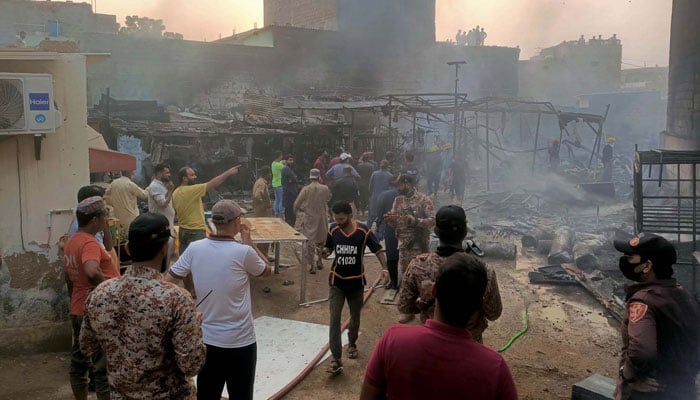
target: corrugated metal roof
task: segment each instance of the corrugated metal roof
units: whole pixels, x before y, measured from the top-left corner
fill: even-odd
[[[364,101],[317,101],[290,99],[284,99],[283,109],[323,110],[333,110],[356,109],[360,109],[379,108],[387,105],[388,101],[384,100]]]

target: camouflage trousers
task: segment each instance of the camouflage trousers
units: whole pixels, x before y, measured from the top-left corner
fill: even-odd
[[[410,243],[407,243],[399,239],[399,251],[400,277],[401,281],[411,261],[417,256],[421,254],[429,252],[429,238],[424,240],[415,240]]]

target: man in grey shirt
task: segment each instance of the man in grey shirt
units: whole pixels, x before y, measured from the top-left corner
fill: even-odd
[[[175,186],[170,179],[170,169],[168,165],[160,163],[155,167],[153,180],[147,189],[148,195],[148,206],[149,212],[161,214],[167,218],[170,226],[172,236],[174,237],[174,225],[175,211],[172,204],[172,196]],[[174,241],[171,236],[169,244],[169,248],[167,262],[174,256]]]

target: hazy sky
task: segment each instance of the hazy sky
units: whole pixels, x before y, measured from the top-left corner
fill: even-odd
[[[522,50],[521,58],[528,58],[542,48],[557,44],[564,40],[575,40],[583,33],[587,39],[594,35],[602,35],[606,39],[614,33],[623,41],[623,67],[649,65],[668,65],[668,59],[672,0],[437,0],[437,40],[452,38],[458,29],[469,29],[477,24],[485,27],[488,34],[487,44],[511,46],[519,45]],[[168,30],[182,33],[188,40],[216,40],[220,35],[229,36],[234,28],[239,32],[251,29],[256,22],[263,27],[263,0],[96,0],[99,13],[117,14],[119,23],[123,23],[124,15],[137,15],[163,19]]]

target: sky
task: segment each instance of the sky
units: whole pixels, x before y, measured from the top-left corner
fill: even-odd
[[[623,68],[642,66],[668,65],[672,0],[437,0],[437,40],[453,39],[457,29],[470,29],[477,25],[484,26],[488,35],[486,44],[509,46],[520,45],[522,58],[526,59],[536,54],[539,49],[555,45],[565,40],[576,40],[582,33],[587,39],[601,34],[606,39],[616,33],[623,45]],[[93,0],[97,5],[97,12],[117,15],[118,22],[123,23],[125,15],[137,15],[164,20],[167,30],[182,33],[186,39],[211,41],[223,36],[229,36],[233,31],[240,32],[263,26],[263,0]]]

